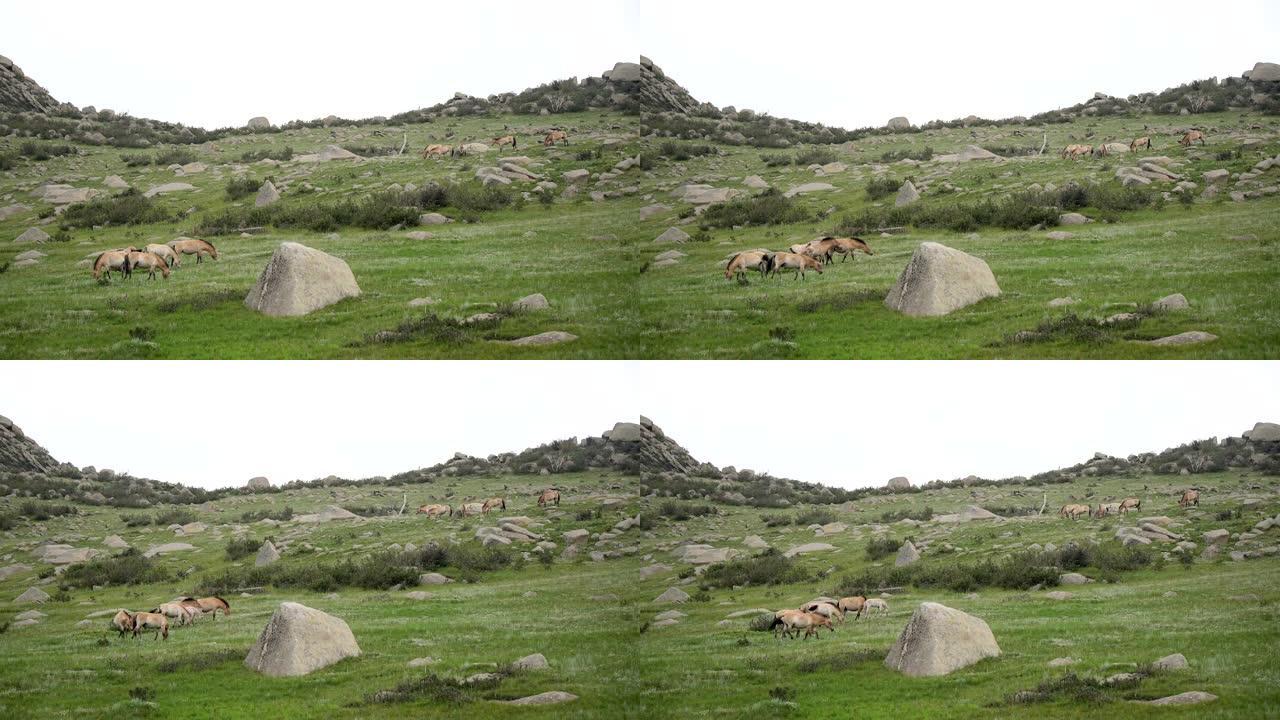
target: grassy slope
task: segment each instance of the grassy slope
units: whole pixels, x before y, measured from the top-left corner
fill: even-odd
[[[41,181],[67,179],[77,186],[98,187],[103,176],[116,173],[140,189],[175,180],[194,184],[200,191],[161,196],[162,205],[176,213],[194,207],[197,215],[168,225],[74,231],[71,243],[47,243],[37,249],[50,255],[37,267],[10,270],[0,278],[7,300],[0,309],[0,356],[71,359],[138,357],[189,358],[493,357],[586,358],[617,357],[627,352],[618,318],[627,311],[629,277],[618,269],[635,265],[629,258],[626,219],[642,202],[634,197],[594,203],[585,195],[545,208],[538,203],[485,215],[480,223],[425,227],[435,237],[420,242],[406,238],[407,232],[378,232],[347,228],[336,234],[276,230],[249,238],[214,238],[223,259],[197,267],[190,257],[168,282],[134,281],[99,287],[77,263],[92,250],[167,240],[190,232],[197,217],[230,206],[223,190],[242,152],[290,146],[302,154],[331,143],[399,147],[400,132],[339,127],[336,141],[323,129],[233,138],[192,148],[211,170],[181,179],[163,168],[126,169],[116,148],[85,148],[88,155],[20,166],[11,177],[0,177],[0,197],[34,206],[34,211],[0,222],[0,238],[15,237],[31,224],[41,204],[28,195]],[[571,145],[549,150],[536,143],[535,130],[548,124],[536,118],[468,119],[407,127],[410,148],[419,149],[451,130],[458,138],[486,139],[515,129],[522,144],[518,149],[465,158],[423,161],[412,152],[401,158],[375,158],[363,163],[249,165],[248,175],[312,183],[317,193],[283,199],[283,203],[305,203],[364,195],[395,184],[469,180],[475,168],[509,155],[526,155],[545,165],[537,170],[564,188],[561,172],[583,167],[601,172],[635,151],[635,119],[609,113],[583,113],[554,118],[555,122],[575,130]],[[278,243],[292,239],[342,257],[353,269],[364,295],[302,318],[271,319],[248,310],[241,303]],[[579,334],[580,341],[549,348],[517,349],[484,340],[449,345],[422,340],[392,345],[349,347],[351,343],[429,311],[460,318],[535,292],[548,296],[552,310],[507,320],[491,337],[509,339],[555,329]],[[154,331],[154,347],[130,342],[130,329],[141,326]],[[421,296],[441,301],[430,309],[410,309],[406,303]],[[599,159],[577,161],[576,152],[599,149]],[[618,189],[635,180],[623,175],[604,189]],[[161,312],[164,303],[181,303],[177,311]],[[513,187],[530,190],[532,183],[514,183]],[[603,147],[610,138],[624,142]]]
[[[828,182],[838,190],[800,198],[813,211],[835,210],[829,220],[763,228],[712,231],[711,243],[689,243],[679,248],[691,256],[678,265],[643,275],[643,314],[652,328],[634,353],[643,357],[730,358],[787,357],[822,358],[1266,358],[1280,356],[1280,316],[1271,296],[1280,279],[1280,197],[1237,203],[1224,199],[1123,215],[1119,223],[1063,228],[1076,236],[1068,241],[1050,241],[1041,233],[986,229],[975,234],[928,230],[868,239],[877,256],[859,256],[857,264],[840,264],[803,283],[786,279],[742,287],[725,281],[718,265],[731,252],[757,247],[782,248],[829,233],[837,220],[871,205],[863,189],[879,172],[899,180],[932,178],[934,192],[947,180],[958,190],[947,198],[924,194],[925,203],[1000,197],[1035,184],[1111,179],[1116,167],[1137,164],[1132,155],[1064,162],[1051,151],[1093,132],[1093,143],[1151,133],[1157,149],[1140,155],[1166,155],[1183,164],[1178,171],[1203,187],[1202,172],[1212,169],[1246,170],[1263,157],[1280,153],[1275,120],[1262,119],[1264,130],[1248,129],[1260,120],[1231,113],[1196,118],[1214,129],[1208,149],[1185,151],[1170,136],[1178,121],[1162,118],[1093,120],[1048,127],[1050,153],[1045,158],[1022,158],[1003,163],[877,165],[883,152],[932,148],[940,154],[971,144],[1040,147],[1040,132],[1010,128],[973,128],[871,138],[837,148],[849,171],[821,178],[803,167],[767,168],[761,157],[795,152],[721,146],[722,156],[657,163],[657,198],[674,209],[644,222],[649,240],[676,222],[682,207],[664,192],[685,181],[741,188],[741,179],[755,173],[782,190],[807,182]],[[938,319],[908,319],[883,307],[881,300],[921,241],[939,241],[987,260],[1005,295]],[[1092,345],[1068,340],[1012,346],[997,344],[1009,336],[1070,312],[1097,318],[1124,311],[1128,302],[1142,305],[1176,291],[1187,295],[1193,310],[1148,320],[1128,337],[1148,340],[1193,329],[1219,334],[1217,343],[1181,348],[1155,348],[1121,340]],[[1239,149],[1243,136],[1266,139],[1265,147],[1241,151],[1241,158],[1218,162],[1216,152]],[[769,331],[780,326],[792,330],[794,347],[771,341]],[[1048,300],[1071,296],[1082,302],[1069,308],[1049,309]],[[804,312],[800,303],[825,302],[820,310]],[[1260,182],[1275,185],[1275,169]]]
[[[850,530],[821,540],[837,546],[837,552],[802,557],[801,564],[814,571],[836,568],[827,579],[784,586],[712,591],[711,601],[680,606],[689,616],[673,627],[637,632],[661,607],[650,601],[677,581],[673,573],[639,581],[638,570],[653,560],[679,566],[666,551],[681,540],[701,540],[736,548],[745,534],[759,534],[779,549],[816,539],[805,527],[765,529],[760,516],[777,512],[725,507],[719,516],[680,522],[661,521],[650,536],[633,530],[621,539],[639,552],[623,559],[528,566],[484,576],[480,584],[433,587],[434,599],[415,603],[396,593],[344,590],[335,596],[278,590],[249,598],[233,598],[232,618],[176,630],[168,642],[117,640],[98,646],[105,630],[73,628],[87,612],[121,605],[141,607],[186,591],[187,583],[75,592],[71,601],[43,606],[50,616],[38,626],[7,631],[0,663],[0,715],[8,717],[353,717],[511,717],[513,710],[484,701],[460,707],[427,701],[388,706],[352,706],[360,697],[421,673],[405,667],[411,657],[440,657],[433,670],[454,677],[484,670],[467,663],[503,663],[531,652],[544,652],[554,669],[508,679],[493,696],[510,697],[559,688],[582,696],[569,705],[519,711],[520,717],[846,717],[855,706],[860,717],[1024,717],[1155,716],[1156,710],[1124,704],[1097,708],[1068,702],[993,710],[986,705],[1066,671],[1047,669],[1047,660],[1064,655],[1082,659],[1075,671],[1106,674],[1174,652],[1185,653],[1193,670],[1149,679],[1131,695],[1149,698],[1199,688],[1222,698],[1195,711],[1197,717],[1253,717],[1280,712],[1280,683],[1270,650],[1279,638],[1280,558],[1196,564],[1190,571],[1176,564],[1126,575],[1121,583],[1069,588],[1076,597],[1057,603],[1035,593],[984,590],[975,599],[954,593],[912,590],[891,599],[891,616],[857,623],[819,641],[785,642],[747,631],[745,619],[720,628],[724,614],[743,608],[792,606],[832,589],[841,575],[869,566],[862,550],[881,512],[928,505],[941,513],[975,501],[992,506],[1040,506],[1040,489],[973,488],[871,498],[840,513]],[[870,662],[805,673],[797,666],[806,659],[833,658],[855,649],[887,650],[918,601],[937,600],[987,619],[1005,655],[940,679],[910,680]],[[304,678],[268,680],[244,669],[237,656],[204,670],[155,673],[159,662],[223,651],[246,652],[277,602],[292,598],[338,615],[350,623],[365,654]],[[1067,500],[1137,494],[1145,498],[1144,514],[1169,514],[1191,539],[1216,526],[1243,531],[1264,515],[1280,511],[1273,483],[1255,490],[1257,479],[1228,473],[1195,478],[1209,490],[1200,510],[1182,511],[1173,502],[1180,478],[1108,479],[1046,488],[1051,508]],[[944,539],[959,548],[958,556],[926,557],[921,562],[947,562],[952,557],[996,556],[1027,544],[1111,535],[1116,522],[1055,520],[888,528],[891,535]],[[321,557],[356,554],[393,543],[469,536],[461,521],[392,518],[306,529],[250,527],[254,537],[295,535],[294,547],[310,541]],[[23,527],[0,540],[0,556],[23,562],[38,540],[67,538],[91,547],[111,532],[142,548],[175,538],[165,529],[125,530],[115,509],[94,509],[80,517]],[[288,505],[301,512],[329,504],[400,505],[397,488],[348,488],[226,499],[201,512],[210,524],[234,522],[245,510]],[[578,522],[572,515],[619,494],[619,478],[588,473],[557,478],[566,489],[565,517],[545,527],[551,537],[573,527],[604,530],[640,501],[604,507],[601,518]],[[530,498],[540,480],[506,478],[407,488],[410,504],[504,491],[511,500],[510,514],[540,515]],[[197,568],[197,576],[226,566],[222,549],[233,529],[219,524],[189,539],[200,551],[163,558],[173,569]],[[0,582],[0,618],[21,610],[7,603],[33,581],[28,574]],[[140,685],[155,688],[157,707],[148,713],[127,703],[127,689]],[[1246,496],[1261,499],[1237,520],[1216,521],[1214,512],[1239,507]],[[769,700],[769,690],[781,686],[795,690],[795,708]],[[308,562],[311,556],[286,553],[283,562]],[[610,593],[619,601],[592,601],[591,596]]]

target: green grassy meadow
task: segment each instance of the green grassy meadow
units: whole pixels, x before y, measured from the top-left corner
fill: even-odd
[[[983,589],[973,594],[910,587],[889,594],[890,614],[850,622],[816,640],[782,640],[748,629],[750,616],[725,621],[736,610],[791,607],[835,590],[842,578],[894,560],[869,561],[865,548],[872,537],[912,538],[926,546],[919,563],[939,564],[1005,556],[1036,543],[1103,540],[1132,519],[1069,520],[1028,517],[962,524],[881,522],[886,513],[927,508],[943,514],[973,503],[994,508],[1034,508],[1133,495],[1144,498],[1141,516],[1169,516],[1171,528],[1196,543],[1208,529],[1248,530],[1260,518],[1280,513],[1274,484],[1237,471],[1195,477],[1205,492],[1200,508],[1180,509],[1174,500],[1186,481],[1175,476],[1094,479],[1062,485],[955,488],[874,497],[828,509],[848,528],[819,538],[805,525],[765,526],[764,518],[801,512],[719,505],[717,514],[678,520],[664,516],[597,546],[592,540],[577,559],[527,563],[479,576],[477,582],[424,587],[432,597],[412,601],[405,590],[312,592],[270,587],[249,597],[232,596],[232,616],[173,630],[168,641],[117,639],[101,617],[84,629],[75,625],[90,613],[122,606],[145,610],[232,566],[223,549],[233,536],[273,537],[284,546],[282,565],[361,557],[394,544],[463,541],[488,518],[429,520],[414,514],[318,524],[242,524],[242,513],[290,507],[301,514],[330,505],[395,507],[502,493],[509,500],[506,515],[527,515],[555,543],[570,528],[606,531],[625,516],[657,510],[664,500],[636,497],[631,477],[590,472],[556,476],[565,501],[556,511],[536,508],[532,495],[544,485],[535,477],[474,478],[400,487],[318,488],[229,497],[193,508],[207,530],[182,538],[164,527],[126,528],[122,517],[159,512],[83,506],[79,515],[21,524],[0,536],[0,558],[34,567],[0,582],[0,622],[29,607],[11,604],[48,567],[28,555],[44,539],[100,549],[103,536],[117,533],[139,550],[176,539],[196,545],[196,551],[159,556],[178,579],[146,585],[80,590],[38,607],[49,616],[34,625],[0,633],[0,716],[19,718],[86,717],[132,718],[418,717],[835,718],[1000,717],[1266,717],[1280,713],[1280,682],[1272,651],[1280,635],[1280,557],[1163,563],[1087,585],[1064,587],[1073,597],[1053,601],[1042,591]],[[917,604],[930,599],[987,620],[1004,654],[940,678],[912,679],[885,669],[880,661]],[[299,678],[273,679],[256,675],[241,662],[272,611],[288,599],[330,612],[349,623],[364,654]],[[837,549],[796,558],[807,579],[776,585],[700,590],[696,573],[670,555],[684,541],[738,549],[746,535],[758,535],[779,551],[816,539]],[[365,703],[371,694],[430,672],[460,679],[535,652],[544,653],[552,669],[518,673],[466,703],[427,699],[391,704]],[[1070,672],[1096,677],[1125,672],[1177,651],[1186,655],[1191,669],[1161,673],[1094,703],[1064,697],[1036,704],[1006,704],[1013,694]],[[1219,700],[1184,711],[1128,703],[1192,690],[1213,692]],[[516,708],[492,702],[555,689],[575,693],[579,700],[540,708]],[[695,595],[684,605],[655,605],[653,599],[673,585]],[[674,608],[685,614],[675,626],[651,627],[655,614]],[[428,668],[409,668],[408,661],[422,656],[439,659]],[[600,547],[618,555],[594,562],[586,552]],[[129,699],[136,686],[153,691],[146,702]],[[1078,658],[1068,668],[1049,668],[1049,659]],[[657,563],[669,566],[643,578],[639,570]],[[1275,544],[1275,528],[1251,543]]]

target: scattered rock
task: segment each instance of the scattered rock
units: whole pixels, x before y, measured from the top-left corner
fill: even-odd
[[[1000,290],[988,265],[978,258],[934,242],[924,242],[915,252],[885,301],[887,307],[914,317],[945,315],[989,297],[1000,296]]]
[[[901,567],[912,564],[920,559],[920,554],[912,542],[909,539],[900,546],[895,559],[895,566]]]
[[[149,558],[155,556],[177,552],[190,551],[197,549],[192,545],[185,543],[176,542],[174,543],[167,543],[152,547],[145,552],[144,556]]]
[[[280,555],[277,549],[271,541],[267,540],[261,546],[255,558],[255,567],[259,567],[271,564],[279,560]]]
[[[51,240],[51,236],[41,229],[32,227],[17,236],[14,241],[15,244],[32,244],[30,243],[42,244]]]
[[[1187,705],[1215,701],[1217,696],[1207,692],[1199,691],[1190,691],[1149,701],[1134,701],[1137,702],[1145,702],[1145,704],[1158,706],[1175,705]]]
[[[1180,293],[1175,293],[1159,299],[1154,302],[1153,306],[1158,309],[1169,311],[1188,309],[1190,306],[1185,296]]]
[[[507,701],[498,701],[510,705],[543,705],[560,703],[572,701],[578,699],[578,696],[562,691],[549,691],[535,695]]]
[[[570,342],[579,338],[575,335],[561,331],[549,331],[546,332],[509,341],[508,344],[516,346],[538,346]]]
[[[347,623],[338,618],[318,610],[293,602],[283,602],[273,614],[244,661],[248,668],[272,677],[296,676],[305,675],[349,657],[359,656],[361,652]]]
[[[255,207],[261,207],[273,204],[280,200],[280,195],[274,184],[269,179],[263,183],[258,192],[255,199]]]
[[[797,555],[828,551],[832,551],[837,548],[827,543],[807,543],[798,546],[792,547],[783,554],[787,557],[793,557]]]
[[[915,203],[920,199],[920,195],[914,184],[909,179],[900,187],[895,200],[895,207],[902,207]]]
[[[683,603],[689,600],[690,596],[685,592],[679,588],[674,587],[670,587],[652,601],[656,604],[660,604]]]
[[[1150,345],[1162,347],[1167,346],[1179,346],[1204,343],[1217,340],[1218,336],[1202,331],[1190,331],[1171,336],[1165,337],[1155,340],[1145,342]]]
[[[689,234],[678,228],[671,227],[656,238],[654,242],[658,244],[682,244],[687,242],[692,238]]]
[[[1001,652],[987,623],[978,618],[958,610],[934,602],[924,602],[914,613],[884,661],[886,667],[912,677],[941,676],[973,664],[985,658],[999,656]]]
[[[1189,669],[1189,665],[1184,655],[1180,653],[1176,653],[1160,658],[1153,663],[1153,667],[1162,670],[1178,670]]]
[[[144,196],[150,198],[159,195],[181,192],[194,191],[196,188],[191,184],[179,182],[167,183],[152,187],[145,192]]]
[[[519,309],[532,311],[548,309],[550,306],[545,296],[540,293],[534,293],[514,301],[513,306]]]
[[[32,587],[14,599],[14,604],[41,604],[49,600],[52,597],[39,588]]]
[[[536,653],[520,658],[512,663],[513,667],[522,670],[540,670],[549,669],[550,667],[544,655],[540,653]]]
[[[349,297],[357,297],[362,293],[347,263],[338,258],[318,250],[293,242],[284,242],[277,249],[262,272],[255,286],[245,298],[245,306],[273,317],[298,316],[305,315]]]

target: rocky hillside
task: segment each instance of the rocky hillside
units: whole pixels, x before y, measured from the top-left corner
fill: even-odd
[[[0,416],[0,471],[17,472],[50,473],[58,467],[57,461],[40,445],[25,435],[21,428],[5,417]]]
[[[60,105],[45,89],[25,74],[22,69],[6,57],[0,55],[0,112],[24,112],[47,113],[51,112]]]
[[[1030,125],[1063,122],[1085,117],[1160,115],[1190,116],[1227,110],[1253,111],[1271,115],[1280,114],[1280,65],[1260,62],[1239,77],[1195,81],[1159,92],[1148,92],[1121,98],[1098,93],[1083,103],[1026,117],[988,120],[971,115],[963,119],[936,120],[917,126],[905,118],[894,118],[885,126],[850,130],[776,117],[730,106],[723,108],[699,101],[647,58],[641,57],[645,81],[640,93],[643,135],[652,137],[709,140],[731,145],[749,145],[759,147],[787,147],[802,143],[825,144],[842,143],[873,135],[978,125]]]

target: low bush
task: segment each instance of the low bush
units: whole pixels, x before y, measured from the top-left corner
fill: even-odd
[[[882,559],[897,552],[902,545],[902,541],[889,537],[873,537],[868,542],[865,552],[867,558],[873,561],[877,561]]]
[[[157,665],[157,671],[163,673],[172,673],[181,670],[199,671],[211,669],[232,661],[242,661],[247,653],[245,649],[222,649],[207,651],[181,657],[165,660]]]
[[[718,510],[715,505],[707,503],[703,504],[673,501],[665,501],[658,506],[654,512],[657,516],[679,521],[684,521],[691,518],[718,514]]]
[[[256,194],[261,187],[263,183],[251,177],[244,176],[232,178],[226,183],[225,193],[227,198],[234,201]]]
[[[164,582],[170,579],[170,574],[158,565],[150,558],[145,557],[135,549],[130,548],[114,556],[103,558],[94,558],[87,562],[68,566],[60,578],[60,585],[64,588],[91,588],[95,586],[110,586],[137,585]]]
[[[851,669],[868,662],[882,662],[888,654],[886,650],[868,649],[847,651],[834,655],[810,658],[803,661],[796,667],[801,673],[812,673],[821,670],[843,671]]]
[[[794,164],[803,167],[816,164],[823,165],[834,162],[838,159],[836,153],[828,147],[822,146],[815,146],[808,148],[802,149],[797,152],[794,159]]]
[[[770,188],[755,196],[737,198],[725,203],[709,206],[701,217],[701,225],[702,229],[785,224],[804,221],[811,216],[791,198],[787,198],[775,188]]]
[[[914,510],[910,508],[894,511],[887,511],[881,514],[880,519],[881,523],[887,524],[906,519],[914,520],[924,522],[932,519],[934,512],[931,507],[927,506],[918,510]]]
[[[868,198],[873,201],[877,201],[889,196],[894,195],[899,191],[904,182],[893,178],[885,176],[886,177],[877,177],[870,180],[865,191]]]
[[[798,526],[806,526],[816,524],[823,525],[837,521],[837,516],[832,510],[822,507],[812,507],[807,509],[799,511],[794,520],[794,524]]]
[[[77,515],[79,511],[76,506],[64,503],[48,503],[28,500],[19,504],[18,514],[31,520],[42,521],[48,520],[53,517],[57,517]]]
[[[239,538],[234,538],[227,543],[225,553],[227,558],[232,561],[237,561],[245,557],[256,554],[263,543],[251,537],[241,537]]]
[[[86,203],[81,203],[68,206],[60,217],[60,224],[63,229],[88,228],[99,226],[114,226],[137,225],[163,222],[170,219],[169,215],[151,199],[131,188],[115,196],[95,198]]]
[[[46,161],[54,157],[73,155],[78,154],[78,150],[73,146],[68,144],[47,144],[27,141],[20,144],[19,153],[23,156],[36,161]]]
[[[686,161],[694,157],[717,155],[719,150],[714,146],[707,144],[696,144],[680,143],[672,141],[665,141],[659,147],[658,154],[674,161]]]
[[[184,165],[190,163],[195,162],[197,158],[196,154],[188,148],[175,146],[160,151],[155,157],[153,163],[158,166],[165,167],[171,165]]]
[[[282,162],[287,161],[292,159],[294,155],[294,149],[290,146],[286,146],[278,151],[270,148],[261,150],[247,151],[241,154],[240,159],[241,163],[250,163],[265,160],[274,160]]]
[[[774,549],[769,549],[753,557],[737,558],[707,567],[701,578],[701,586],[704,590],[712,588],[731,588],[737,586],[758,586],[788,584],[806,580],[806,574],[794,561]]]
[[[157,513],[155,519],[155,524],[161,526],[166,526],[174,524],[182,525],[193,522],[198,518],[193,511],[184,507],[175,507],[167,510],[163,510]]]
[[[883,163],[891,163],[903,160],[913,160],[924,162],[932,159],[935,153],[932,147],[927,146],[920,150],[913,150],[911,149],[888,151],[882,154],[880,160]]]
[[[244,512],[240,517],[240,521],[246,524],[255,522],[266,519],[281,521],[291,520],[294,515],[294,511],[291,506],[287,506],[279,510],[274,510],[268,509]]]

